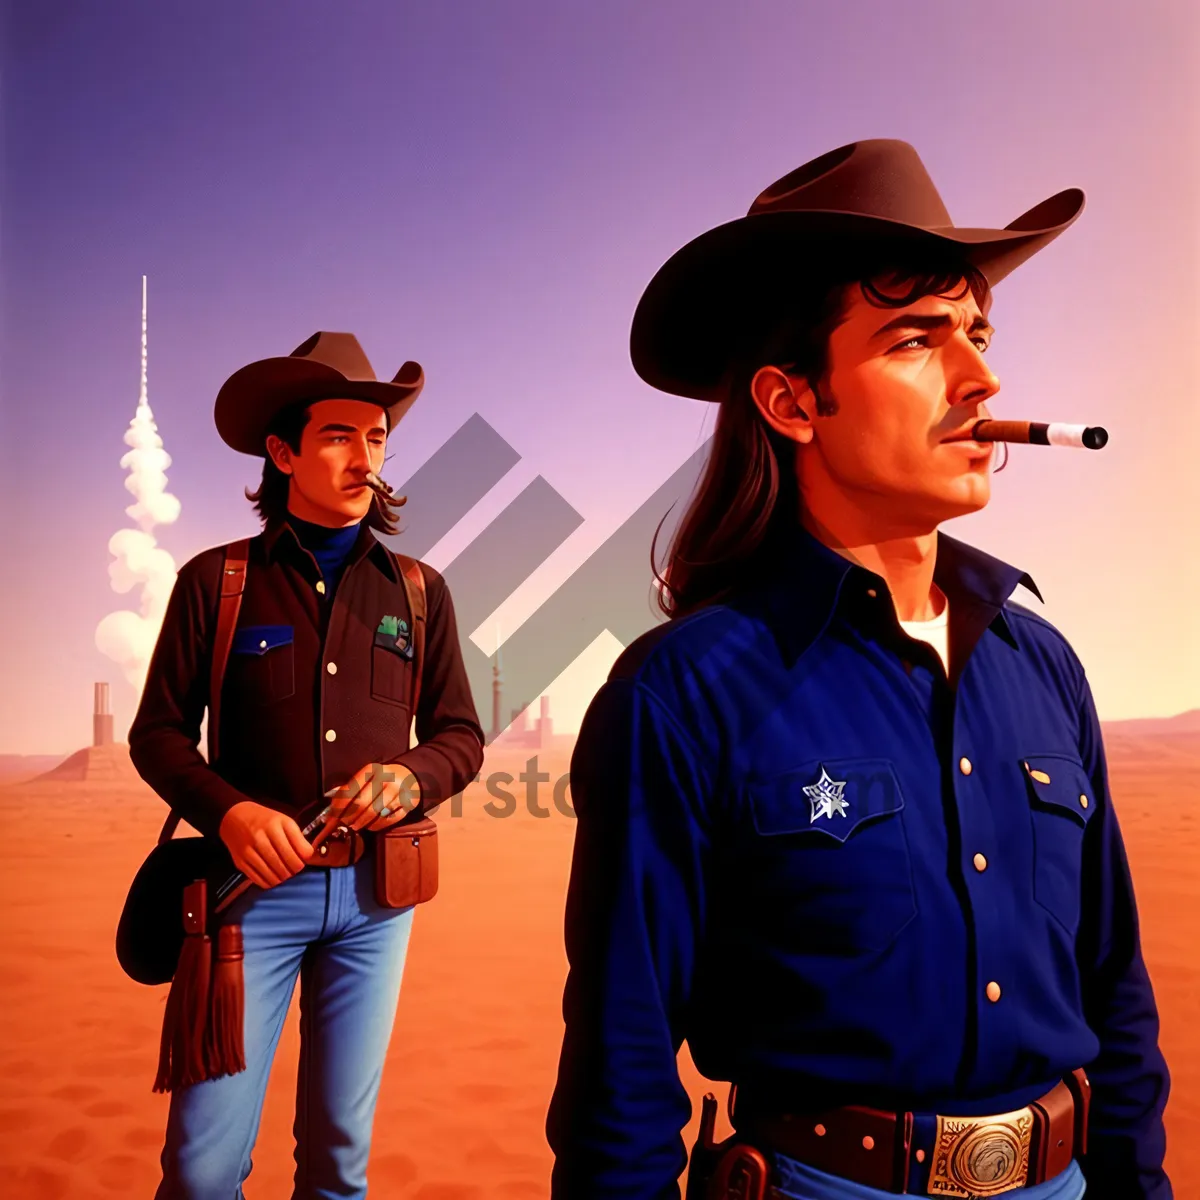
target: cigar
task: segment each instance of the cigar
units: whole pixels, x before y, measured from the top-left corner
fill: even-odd
[[[1061,423],[1044,423],[1025,421],[982,419],[975,422],[971,429],[971,438],[981,442],[1002,442],[1087,448],[1097,450],[1103,448],[1108,440],[1108,432],[1102,427],[1093,427]]]

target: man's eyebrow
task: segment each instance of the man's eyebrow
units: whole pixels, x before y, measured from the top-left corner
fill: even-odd
[[[911,329],[928,330],[943,329],[955,323],[949,314],[923,315],[907,313],[892,319],[877,330],[872,336],[872,341],[886,334],[903,329]],[[994,333],[994,329],[982,315],[975,317],[967,333],[972,334],[981,332],[990,335]]]
[[[336,423],[328,423],[320,427],[317,433],[334,432],[354,433],[359,431],[356,426]],[[370,435],[378,433],[386,435],[387,430],[380,426],[376,426],[367,431]]]

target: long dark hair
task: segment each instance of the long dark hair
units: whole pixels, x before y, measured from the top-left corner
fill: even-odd
[[[943,256],[893,254],[885,258],[865,256],[820,268],[819,278],[779,305],[775,321],[757,343],[742,349],[727,378],[726,395],[719,404],[708,462],[671,541],[662,575],[655,564],[656,531],[651,548],[651,570],[658,583],[657,604],[666,617],[681,617],[701,607],[721,602],[764,571],[778,542],[800,520],[800,500],[795,468],[796,443],[774,430],[763,418],[751,394],[750,383],[761,366],[771,364],[803,377],[814,391],[818,415],[832,415],[837,401],[820,393],[828,371],[828,337],[841,321],[851,287],[858,286],[867,300],[881,307],[902,307],[931,294],[961,300],[970,290],[982,310],[989,300],[989,286],[983,273],[970,264]],[[899,296],[894,289],[907,285],[907,290]]]
[[[287,518],[290,476],[279,470],[264,449],[264,463],[260,486],[253,492],[246,490],[245,495],[252,504],[264,526],[280,522]],[[311,414],[311,403],[302,402],[283,409],[270,424],[267,433],[277,436],[290,447],[294,453],[299,454],[304,430],[308,424]],[[373,492],[370,509],[363,519],[366,525],[388,536],[400,532],[398,517],[377,493]]]

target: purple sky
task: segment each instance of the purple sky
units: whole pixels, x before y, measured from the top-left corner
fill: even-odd
[[[523,463],[473,514],[475,529],[539,472],[586,518],[506,615],[506,628],[578,564],[688,456],[712,424],[707,407],[653,393],[628,365],[628,323],[643,285],[668,254],[703,229],[742,213],[762,187],[807,159],[858,137],[899,136],[917,145],[957,223],[1002,225],[1061,187],[1083,186],[1089,206],[1075,228],[1000,286],[994,310],[1000,414],[1107,424],[1114,440],[1103,454],[1024,450],[997,480],[992,508],[953,531],[1029,569],[1088,668],[1103,716],[1161,715],[1200,705],[1200,662],[1192,612],[1197,591],[1197,407],[1198,17],[1189,1],[1144,0],[1137,6],[1090,0],[889,6],[873,3],[518,2],[98,4],[60,1],[6,4],[2,86],[2,371],[6,578],[0,638],[0,752],[65,752],[90,739],[91,681],[110,678],[121,737],[135,696],[92,642],[98,619],[132,600],[109,591],[107,538],[126,523],[120,440],[137,402],[140,275],[150,276],[150,394],[183,516],[157,535],[177,560],[257,528],[241,492],[259,466],[221,444],[211,422],[215,390],[236,366],[291,349],[318,328],[354,330],[382,376],[412,357],[426,366],[427,390],[393,440],[392,476],[402,480],[477,411],[523,455]],[[470,521],[428,558],[441,568],[469,534]]]

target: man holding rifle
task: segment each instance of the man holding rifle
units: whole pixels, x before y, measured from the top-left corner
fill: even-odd
[[[900,141],[865,141],[822,155],[769,187],[744,217],[704,234],[673,256],[649,284],[634,318],[631,353],[641,378],[666,392],[719,403],[709,463],[671,544],[660,601],[670,619],[626,648],[584,717],[570,769],[578,826],[567,906],[566,1032],[547,1132],[554,1151],[553,1200],[662,1200],[677,1196],[690,1106],[675,1064],[684,1039],[704,1077],[733,1081],[731,1140],[713,1146],[710,1105],[689,1173],[689,1199],[883,1200],[895,1194],[1079,1200],[1169,1200],[1162,1117],[1169,1087],[1154,998],[1142,957],[1133,887],[1108,784],[1098,719],[1082,664],[1053,626],[1010,599],[1027,574],[938,532],[939,524],[987,504],[994,446],[979,425],[1000,385],[989,365],[991,287],[1067,228],[1083,207],[1080,191],[1061,191],[1002,229],[955,228],[915,150]],[[1076,430],[1064,444],[1103,444]]]
[[[379,382],[353,336],[320,332],[288,356],[259,361],[236,372],[220,390],[215,413],[219,433],[233,449],[264,458],[262,486],[250,497],[265,527],[248,545],[244,590],[219,699],[219,757],[210,765],[198,751],[224,573],[230,572],[225,546],[203,551],[180,569],[129,739],[135,767],[181,818],[227,847],[234,864],[255,886],[234,902],[225,918],[240,924],[244,946],[244,1068],[173,1088],[159,1200],[235,1200],[248,1174],[270,1067],[297,976],[301,985],[301,1055],[297,1101],[295,1197],[364,1196],[373,1117],[413,919],[413,906],[389,907],[378,902],[372,839],[462,790],[481,767],[483,739],[462,659],[451,596],[440,573],[418,562],[425,614],[410,611],[401,563],[371,531],[396,532],[379,479],[387,439],[423,387],[421,367],[407,362],[392,382]],[[419,680],[412,679],[417,619],[424,615],[426,631]],[[325,807],[327,818],[310,843],[299,824]],[[409,747],[414,683],[420,683],[415,747]]]

